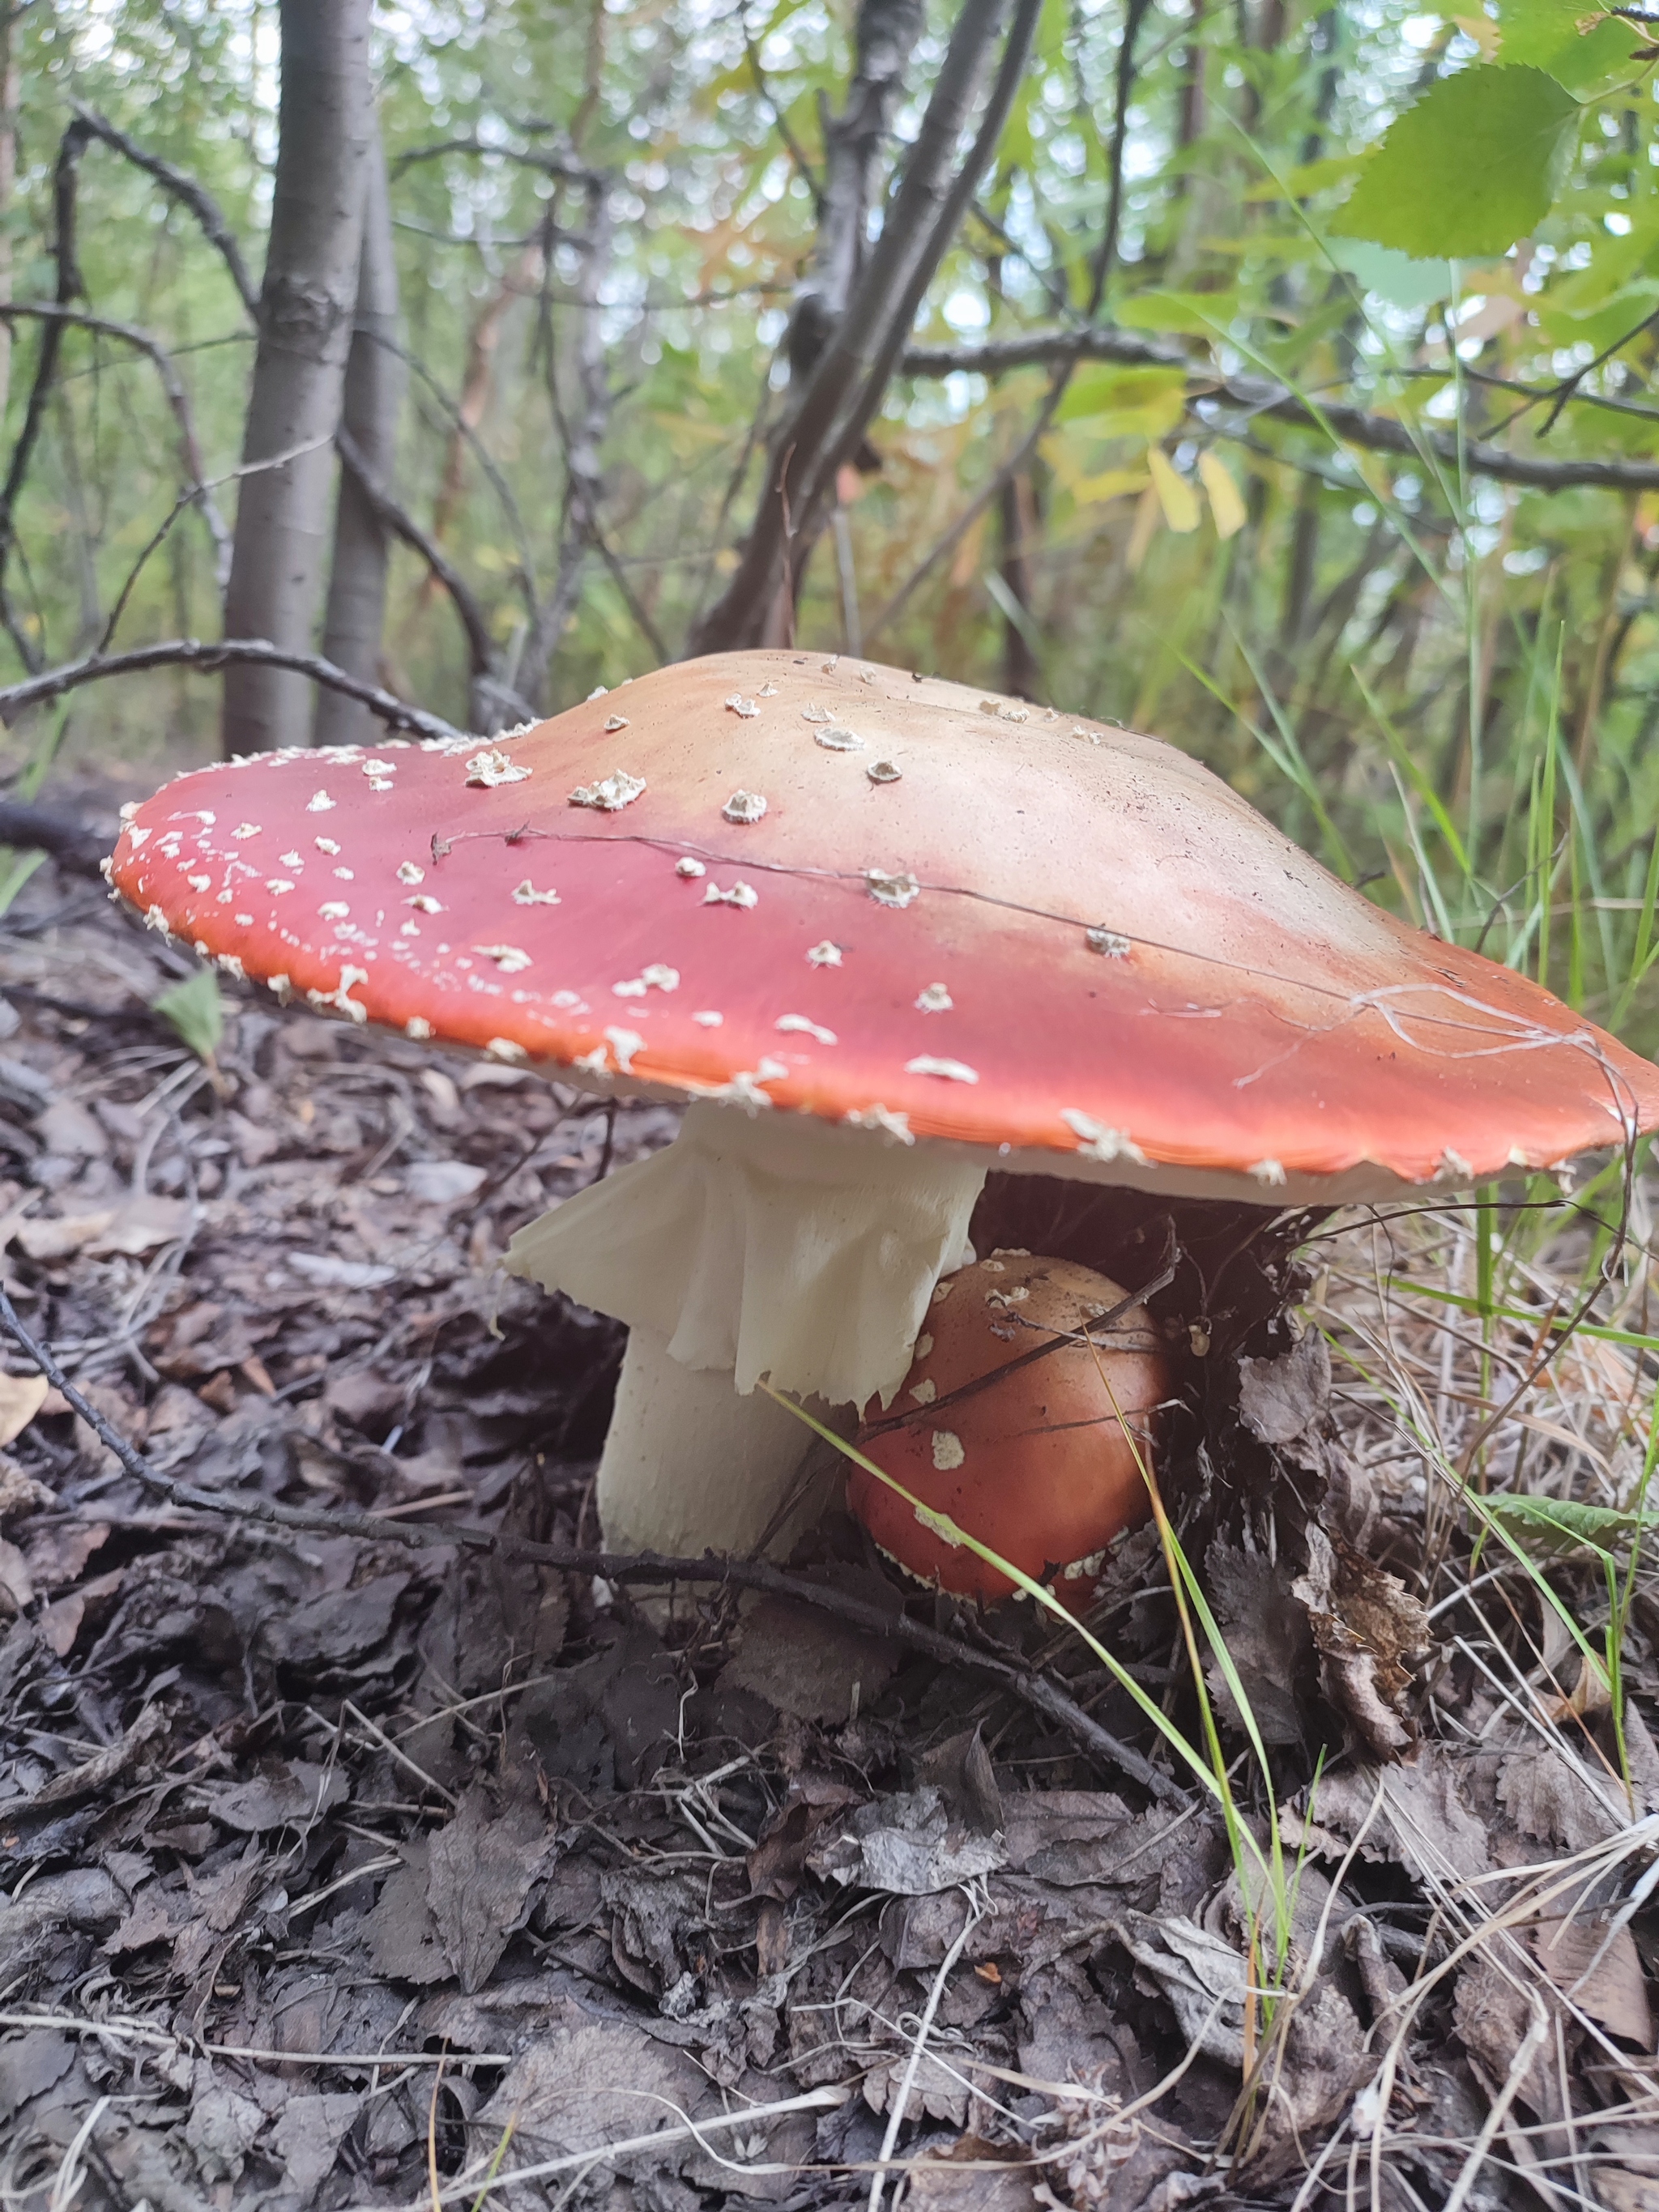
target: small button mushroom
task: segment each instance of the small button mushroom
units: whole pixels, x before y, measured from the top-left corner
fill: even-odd
[[[1139,1462],[1152,1469],[1157,1410],[1170,1385],[1160,1340],[1143,1308],[1131,1307],[1107,1325],[1098,1318],[1122,1306],[1126,1293],[1108,1279],[1074,1262],[1012,1253],[997,1255],[947,1278],[958,1294],[936,1307],[890,1417],[872,1407],[858,1448],[919,1501],[922,1513],[864,1468],[851,1468],[847,1503],[881,1550],[911,1575],[955,1594],[996,1602],[1018,1586],[939,1526],[939,1515],[1035,1580],[1046,1581],[1071,1610],[1085,1610],[1111,1543],[1149,1516],[1149,1494]]]

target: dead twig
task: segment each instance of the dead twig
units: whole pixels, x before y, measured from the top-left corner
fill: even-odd
[[[360,681],[319,656],[288,651],[264,640],[203,641],[176,638],[115,654],[96,653],[32,676],[21,683],[0,690],[0,721],[10,726],[24,711],[93,681],[167,665],[185,665],[212,672],[233,663],[258,663],[292,670],[360,701],[392,728],[406,730],[423,738],[450,739],[466,736],[441,718],[414,706],[375,686]]]

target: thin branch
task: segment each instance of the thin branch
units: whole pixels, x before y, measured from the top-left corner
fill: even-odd
[[[15,540],[16,507],[44,419],[64,327],[62,319],[44,321],[33,378],[24,417],[0,493],[0,592],[3,592],[6,565]],[[84,294],[84,283],[79,269],[76,248],[76,185],[80,162],[91,128],[77,120],[68,125],[60,142],[54,173],[56,303],[63,308]],[[27,666],[39,666],[18,631],[13,631]]]
[[[884,606],[868,629],[872,637],[897,616],[927,575],[960,543],[978,518],[1023,476],[1054,420],[1079,356],[1060,355],[1051,367],[1049,385],[1032,423],[1012,454],[1002,461],[987,483]],[[1107,206],[1101,241],[1094,254],[1086,313],[1091,325],[1102,305],[1117,256],[1122,205],[1127,118],[1135,72],[1136,42],[1152,0],[1129,0],[1119,46],[1115,76],[1114,130]]]
[[[168,665],[185,665],[212,672],[234,664],[258,664],[294,671],[362,702],[392,728],[408,731],[424,738],[447,739],[465,736],[442,719],[353,677],[319,656],[288,651],[263,640],[234,640],[213,642],[176,638],[112,655],[93,654],[0,690],[0,721],[9,726],[24,711],[91,682]]]
[[[571,155],[559,151],[544,152],[486,142],[475,137],[459,137],[404,152],[391,165],[390,175],[394,181],[415,165],[457,155],[499,158],[538,170],[550,176],[580,182],[590,182],[593,173]]]
[[[374,475],[349,432],[342,426],[336,431],[335,442],[346,471],[359,488],[383,526],[419,555],[453,600],[467,640],[470,672],[475,677],[489,673],[494,649],[482,608],[447,556]]]
[[[194,216],[208,240],[221,255],[240,298],[251,318],[258,319],[258,293],[227,218],[210,193],[196,179],[139,145],[101,115],[78,101],[71,102],[76,115],[88,136],[95,137],[154,179]]]
[[[652,1554],[620,1554],[532,1542],[473,1524],[426,1525],[339,1508],[321,1511],[286,1507],[258,1493],[246,1496],[197,1488],[162,1474],[82,1395],[51,1352],[29,1333],[5,1293],[0,1291],[0,1326],[116,1457],[128,1475],[173,1506],[306,1534],[349,1534],[415,1547],[459,1547],[613,1582],[697,1582],[732,1585],[795,1601],[833,1615],[869,1634],[899,1641],[943,1664],[963,1667],[991,1677],[1091,1752],[1110,1761],[1164,1802],[1188,1808],[1193,1800],[1165,1773],[1106,1730],[1061,1690],[1014,1654],[981,1648],[831,1588],[752,1560],[669,1559]]]
[[[1332,432],[1344,443],[1422,462],[1425,452],[1453,471],[1462,463],[1471,473],[1547,492],[1583,486],[1636,492],[1659,489],[1659,462],[1589,459],[1548,459],[1510,453],[1480,439],[1459,442],[1455,434],[1417,427],[1343,403],[1312,403],[1267,380],[1210,370],[1176,349],[1110,328],[1084,331],[1043,331],[971,345],[911,348],[900,364],[904,374],[934,379],[963,372],[994,376],[1027,367],[1050,367],[1063,362],[1099,361],[1181,370],[1190,380],[1188,404],[1207,397],[1244,408],[1251,414]]]
[[[783,107],[771,90],[744,11],[740,16],[740,27],[751,75],[757,91],[771,112],[774,124],[786,149],[809,191],[813,203],[815,222],[823,222],[827,205],[824,185],[794,133]]]
[[[230,544],[228,531],[209,495],[212,487],[207,483],[189,395],[167,351],[153,335],[141,327],[105,318],[73,307],[40,301],[0,301],[0,319],[20,318],[81,329],[119,341],[144,355],[153,364],[178,427],[181,459],[186,481],[185,499],[199,502],[216,550],[216,568],[221,590],[228,574]]]

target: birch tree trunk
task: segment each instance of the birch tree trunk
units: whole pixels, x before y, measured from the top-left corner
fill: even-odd
[[[397,349],[399,299],[384,153],[376,126],[367,164],[356,318],[344,379],[342,424],[375,483],[393,486],[398,421],[406,380],[404,357]],[[341,471],[323,646],[323,657],[367,683],[378,683],[391,538],[389,531],[362,485],[345,471]],[[380,724],[366,707],[342,692],[321,688],[317,694],[313,732],[316,744],[367,744],[378,733]]]
[[[244,444],[245,464],[291,457],[242,478],[224,623],[229,637],[263,639],[296,653],[310,650],[321,590],[331,481],[356,291],[367,166],[374,128],[369,70],[370,0],[281,0],[282,75],[278,149],[269,247],[259,307],[259,332]],[[305,742],[309,723],[307,682],[294,672],[246,664],[226,672],[222,740],[228,755]]]

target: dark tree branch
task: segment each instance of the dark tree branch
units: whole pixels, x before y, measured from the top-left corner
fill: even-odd
[[[15,537],[15,510],[44,418],[62,341],[64,323],[58,319],[44,321],[33,378],[24,417],[0,493],[0,594],[4,592],[5,570]],[[56,303],[61,309],[84,295],[84,283],[78,265],[76,244],[76,188],[79,166],[91,128],[77,119],[67,127],[59,145],[54,175]],[[39,657],[31,652],[21,631],[13,630],[27,666],[39,667]]]
[[[449,739],[465,736],[440,717],[410,705],[374,685],[359,681],[319,656],[282,649],[264,640],[233,640],[213,642],[177,638],[110,655],[94,653],[0,690],[0,721],[10,726],[25,711],[91,682],[168,665],[185,665],[212,672],[234,665],[257,665],[295,672],[360,701],[390,726],[426,738]]]
[[[841,459],[854,447],[883,397],[882,363],[897,359],[919,299],[949,241],[944,216],[970,202],[991,150],[982,130],[959,173],[956,151],[977,99],[988,58],[1007,11],[1007,0],[965,0],[955,22],[917,137],[872,249],[794,407],[776,432],[753,526],[726,591],[696,628],[690,651],[705,653],[754,642],[763,635],[781,587],[790,590],[799,559],[822,522],[822,502]],[[1034,0],[1022,0],[1018,24],[1009,34],[1009,53],[1031,15]]]
[[[213,196],[194,179],[141,146],[100,114],[79,102],[73,102],[74,112],[88,136],[98,138],[159,182],[167,192],[194,216],[206,238],[220,254],[249,318],[258,319],[258,292],[244,260],[238,240]]]
[[[48,852],[62,871],[79,876],[97,879],[107,848],[105,838],[87,828],[78,818],[58,810],[17,801],[0,800],[0,847]]]
[[[178,428],[186,501],[200,503],[215,548],[219,584],[222,586],[228,563],[229,535],[211,500],[188,393],[167,351],[153,335],[141,327],[105,318],[73,307],[40,301],[0,301],[0,319],[24,319],[81,329],[119,341],[144,355],[155,368]]]
[[[1429,457],[1454,472],[1461,466],[1492,479],[1550,491],[1581,487],[1638,492],[1659,489],[1659,463],[1637,460],[1553,459],[1513,453],[1481,440],[1458,441],[1454,434],[1414,426],[1343,403],[1315,403],[1265,379],[1209,370],[1176,349],[1137,335],[1109,329],[1040,332],[974,345],[912,348],[904,355],[901,370],[909,375],[935,379],[963,371],[996,376],[1023,368],[1099,361],[1181,370],[1190,380],[1189,404],[1205,398],[1217,399],[1261,416],[1329,432],[1338,441],[1421,462]]]
[[[343,427],[337,431],[335,441],[343,465],[385,527],[417,554],[452,599],[466,638],[470,673],[475,677],[489,672],[493,647],[482,609],[466,584],[443,551],[374,476],[347,430]]]
[[[899,1641],[945,1665],[962,1667],[989,1677],[1073,1737],[1081,1747],[1129,1775],[1161,1802],[1185,1808],[1193,1802],[1188,1793],[1141,1754],[1109,1733],[1058,1686],[1012,1652],[975,1645],[822,1584],[752,1560],[667,1559],[650,1554],[622,1554],[537,1543],[475,1525],[427,1525],[338,1508],[323,1511],[289,1508],[257,1493],[247,1496],[199,1489],[161,1473],[78,1389],[50,1352],[33,1336],[0,1291],[0,1326],[116,1457],[127,1474],[174,1507],[305,1534],[347,1534],[417,1548],[460,1547],[614,1582],[691,1582],[733,1586],[802,1602],[880,1638]]]
[[[459,137],[402,153],[391,166],[391,177],[395,180],[416,164],[458,155],[497,157],[538,170],[551,177],[580,182],[591,181],[592,173],[570,155],[560,150],[545,151],[520,149],[485,142],[474,137]]]

